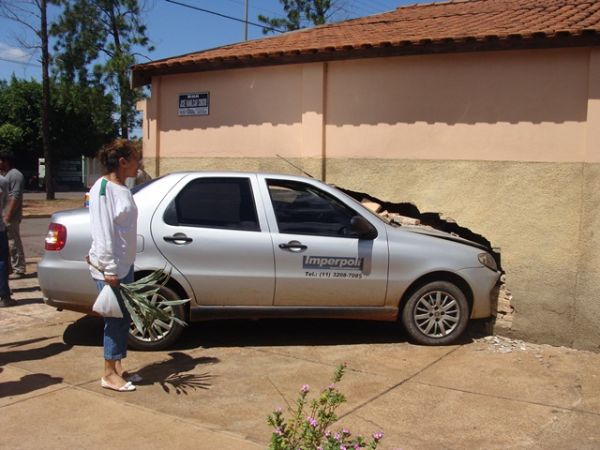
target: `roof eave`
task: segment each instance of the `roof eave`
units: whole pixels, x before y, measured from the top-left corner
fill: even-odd
[[[278,52],[230,57],[208,58],[185,62],[171,63],[165,60],[159,64],[149,63],[132,67],[132,87],[138,87],[150,84],[153,76],[157,76],[196,72],[278,65],[398,56],[489,51],[539,49],[579,47],[600,46],[600,34],[595,30],[583,30],[579,32],[562,31],[550,34],[544,33],[521,34],[502,36],[495,35],[459,38],[449,38],[436,40],[424,39],[417,41],[383,42],[375,44],[363,44],[358,46],[328,47],[318,49],[296,50],[288,52]]]

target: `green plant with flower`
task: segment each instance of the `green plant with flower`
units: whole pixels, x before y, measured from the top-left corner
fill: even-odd
[[[311,388],[306,384],[301,387],[294,409],[290,409],[290,418],[285,420],[282,409],[278,408],[268,416],[267,421],[273,430],[268,450],[351,450],[364,448],[371,450],[376,449],[383,436],[382,432],[374,433],[367,439],[360,435],[354,436],[346,427],[333,432],[330,428],[337,420],[336,409],[347,400],[345,396],[338,390],[337,385],[341,380],[348,366],[344,362],[336,368],[330,385],[321,391],[318,397],[309,401],[308,396]]]

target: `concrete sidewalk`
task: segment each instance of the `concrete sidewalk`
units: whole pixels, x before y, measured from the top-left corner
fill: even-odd
[[[349,400],[341,407],[339,425],[365,435],[381,430],[386,434],[379,448],[426,449],[600,449],[600,354],[489,337],[450,347],[421,347],[407,343],[391,324],[324,321],[247,321],[199,323],[189,326],[177,348],[161,352],[130,352],[125,365],[145,377],[135,393],[117,393],[100,388],[99,379],[102,368],[101,320],[70,312],[58,312],[42,303],[36,276],[10,282],[19,306],[0,311],[0,448],[124,448],[266,449],[270,434],[265,418],[275,407],[292,405],[302,384],[309,384],[313,393],[327,386],[336,365],[345,360],[350,368],[339,387]],[[35,264],[27,269],[35,273]]]

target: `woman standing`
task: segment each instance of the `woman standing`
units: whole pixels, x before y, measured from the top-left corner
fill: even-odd
[[[104,318],[104,375],[101,380],[102,387],[122,392],[135,391],[135,385],[125,379],[121,360],[126,357],[128,336],[131,318],[117,289],[121,283],[133,282],[133,265],[136,253],[137,227],[137,218],[138,212],[132,194],[125,184],[127,177],[135,177],[140,161],[140,153],[136,144],[123,139],[118,139],[100,150],[98,157],[105,170],[104,176],[97,180],[90,191],[89,204],[92,244],[89,253],[90,271],[99,291],[107,284],[115,290],[124,318]]]

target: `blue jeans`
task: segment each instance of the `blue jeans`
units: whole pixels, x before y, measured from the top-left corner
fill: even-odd
[[[127,351],[127,341],[131,322],[131,318],[129,313],[123,302],[120,292],[115,292],[124,318],[114,318],[104,317],[104,336],[103,340],[104,348],[104,360],[120,360],[126,357]],[[122,283],[128,283],[134,281],[133,265],[126,276],[119,281]],[[99,293],[106,284],[104,280],[95,280]]]
[[[6,231],[0,231],[0,297],[4,298],[10,296],[10,291],[8,281],[9,272],[10,264],[9,249],[7,235]]]

